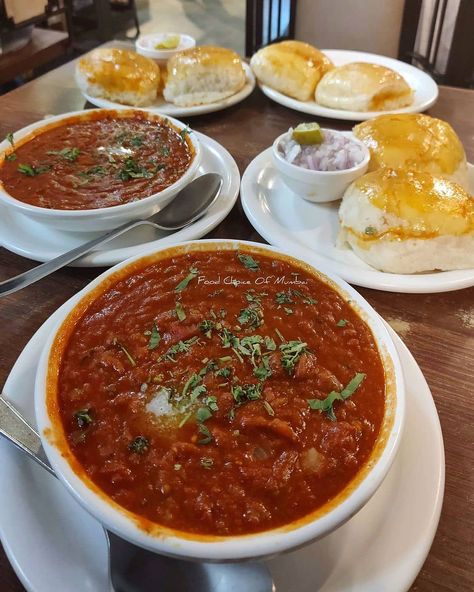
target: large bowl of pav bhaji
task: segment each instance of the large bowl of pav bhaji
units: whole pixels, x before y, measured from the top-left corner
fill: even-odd
[[[68,231],[100,231],[112,229],[130,221],[147,218],[165,207],[196,174],[200,160],[200,146],[194,133],[184,124],[176,120],[136,109],[117,110],[107,109],[95,109],[68,113],[43,120],[14,133],[9,133],[0,145],[0,203],[15,212],[46,225]]]
[[[297,547],[330,533],[350,518],[371,498],[388,472],[400,442],[404,415],[404,384],[398,355],[381,318],[356,291],[336,276],[272,247],[229,240],[194,241],[149,251],[108,270],[64,305],[41,358],[36,380],[35,403],[37,423],[48,459],[66,488],[103,525],[133,543],[156,552],[193,559],[222,561],[264,557]]]

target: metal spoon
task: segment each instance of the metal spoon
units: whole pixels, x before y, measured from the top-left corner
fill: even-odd
[[[115,592],[188,592],[275,592],[275,587],[268,569],[263,562],[235,563],[218,563],[194,562],[170,558],[144,550],[122,539],[109,531],[105,530],[109,548],[109,579]],[[39,435],[7,400],[0,394],[0,434],[54,476],[56,476],[43,451]]]
[[[221,189],[223,181],[221,175],[214,173],[207,173],[195,179],[179,192],[170,204],[156,214],[146,219],[129,222],[57,257],[15,277],[0,282],[0,297],[13,293],[43,278],[86,254],[94,248],[103,244],[135,227],[142,225],[149,225],[164,230],[176,230],[184,227],[195,221],[203,215],[215,201]]]

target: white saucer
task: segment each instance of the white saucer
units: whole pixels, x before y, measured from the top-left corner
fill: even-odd
[[[167,102],[163,97],[158,97],[152,105],[141,108],[152,113],[165,114],[174,117],[185,117],[210,113],[222,110],[232,106],[242,101],[249,96],[255,87],[255,78],[249,66],[243,62],[246,76],[246,83],[240,91],[222,100],[207,104],[187,107],[181,107],[172,103]],[[118,103],[105,99],[93,97],[82,91],[83,96],[92,104],[98,107],[104,108],[121,109],[127,109],[131,106]]]
[[[73,266],[92,267],[112,266],[140,252],[144,246],[154,245],[158,248],[172,243],[200,238],[212,230],[226,217],[234,205],[238,195],[240,182],[240,175],[236,162],[227,150],[216,141],[201,133],[194,132],[200,141],[202,149],[202,161],[197,174],[212,172],[220,173],[223,178],[222,190],[217,200],[204,216],[194,223],[176,232],[160,231],[147,226],[137,228],[107,243],[99,250],[93,252],[72,264]],[[98,233],[74,233],[47,228],[40,223],[0,206],[0,245],[16,254],[41,262],[47,261],[95,237]]]
[[[424,111],[433,105],[438,97],[438,87],[434,80],[426,73],[404,62],[384,56],[362,52],[341,50],[322,50],[333,62],[337,67],[352,62],[367,62],[381,65],[390,68],[403,76],[414,92],[414,101],[410,106],[396,110],[360,112],[323,107],[314,101],[303,102],[287,96],[265,85],[259,85],[264,94],[277,103],[303,113],[334,119],[357,121],[363,121],[387,113],[415,113]]]
[[[398,455],[386,479],[376,494],[358,514],[333,534],[298,551],[281,556],[268,562],[278,592],[404,592],[409,588],[422,566],[431,546],[438,523],[443,499],[445,467],[443,441],[437,412],[425,379],[411,354],[394,332],[390,330],[399,353],[406,381],[407,394],[406,426]],[[57,480],[5,441],[0,440],[0,537],[12,565],[28,592],[108,592],[106,542],[102,527],[80,507]],[[18,359],[5,385],[4,394],[34,426],[33,389],[37,361],[47,337],[55,323],[54,314],[32,338]]]
[[[456,290],[474,285],[474,269],[459,270],[418,274],[392,274],[377,270],[365,263],[349,248],[337,248],[336,241],[339,230],[338,212],[340,201],[318,204],[309,202],[296,195],[286,187],[272,164],[271,157],[272,148],[268,148],[255,158],[244,172],[241,184],[241,199],[244,211],[257,232],[272,245],[298,252],[303,258],[310,255],[316,262],[320,261],[333,272],[352,284],[387,291],[415,293],[433,293]],[[471,191],[474,191],[474,165],[468,164]]]

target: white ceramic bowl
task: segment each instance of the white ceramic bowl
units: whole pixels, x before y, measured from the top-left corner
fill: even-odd
[[[329,202],[341,199],[346,189],[355,179],[364,174],[367,170],[370,158],[370,153],[366,146],[358,140],[349,132],[342,132],[335,130],[326,130],[323,127],[323,131],[329,131],[349,137],[355,143],[362,147],[364,155],[363,160],[353,168],[337,171],[319,171],[306,169],[297,165],[287,162],[279,149],[280,142],[291,133],[286,132],[278,137],[273,143],[272,158],[273,164],[287,187],[296,194],[309,201],[319,203]]]
[[[194,38],[186,34],[170,33],[155,33],[141,36],[136,40],[135,44],[136,52],[155,61],[160,65],[165,65],[168,59],[181,51],[194,47],[197,44]],[[175,35],[180,37],[179,45],[175,48],[171,49],[156,49],[156,45],[167,38]]]
[[[199,142],[192,132],[188,137],[192,144],[195,154],[192,162],[184,174],[174,183],[162,191],[139,200],[115,206],[105,208],[73,210],[50,209],[28,204],[16,199],[7,192],[0,182],[0,203],[8,208],[46,225],[63,230],[78,232],[101,231],[110,230],[130,221],[146,218],[158,212],[171,202],[178,192],[192,180],[196,173],[200,163],[201,153]],[[43,129],[48,128],[69,118],[79,116],[86,119],[95,113],[111,112],[124,119],[134,113],[135,109],[113,110],[94,109],[67,113],[42,120],[24,128],[14,133],[14,142],[20,145],[22,139]],[[185,124],[172,118],[148,113],[147,117],[151,120],[166,120],[179,130],[186,128]],[[0,161],[3,161],[3,153],[11,146],[6,140],[0,143]],[[142,115],[144,110],[139,110]]]
[[[96,486],[74,471],[73,465],[75,461],[68,449],[55,401],[56,368],[61,358],[63,330],[82,299],[98,297],[98,288],[102,283],[105,290],[112,275],[114,280],[132,270],[139,260],[146,257],[148,263],[173,254],[214,249],[230,249],[235,251],[244,246],[264,254],[280,253],[286,256],[284,252],[272,247],[250,242],[225,240],[187,242],[157,250],[151,249],[114,267],[97,278],[62,307],[58,322],[48,340],[39,362],[35,387],[35,411],[38,428],[47,457],[61,481],[80,504],[110,530],[137,545],[162,554],[209,561],[230,561],[267,557],[295,548],[328,534],[352,517],[371,497],[381,484],[393,461],[401,439],[405,405],[403,375],[396,350],[380,317],[356,291],[343,281],[325,270],[318,271],[319,277],[330,285],[346,299],[350,299],[354,308],[370,327],[379,349],[386,373],[386,409],[384,423],[373,453],[366,465],[340,495],[326,506],[296,522],[274,529],[248,535],[221,537],[185,533],[157,525],[147,531],[139,527],[135,516],[99,492]],[[314,270],[310,259],[305,259],[302,265],[308,265]],[[48,392],[48,384],[53,390]]]

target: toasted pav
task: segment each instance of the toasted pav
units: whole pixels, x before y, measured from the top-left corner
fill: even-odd
[[[474,198],[456,183],[428,173],[380,168],[361,177],[351,184],[344,194],[339,211],[340,225],[340,240],[349,244],[357,255],[368,264],[382,271],[402,274],[438,270],[454,270],[474,267]]]
[[[246,82],[245,71],[241,60],[237,53],[227,48],[208,46],[199,46],[176,53],[168,62],[167,69],[167,78],[163,93],[166,100],[181,106],[189,106],[212,103],[233,95],[242,89]]]
[[[159,66],[152,60],[127,49],[107,48],[98,48],[80,58],[76,70],[76,80],[80,89],[91,96],[106,99],[123,104],[134,106],[146,106],[153,102],[156,98],[161,78]]]
[[[375,111],[399,109],[410,105],[413,101],[413,92],[403,77],[394,70],[375,64],[360,62],[355,62],[336,67],[324,75],[316,89],[315,99],[320,105],[336,109],[356,111]]]
[[[422,114],[394,114],[380,116],[357,125],[353,129],[353,134],[369,148],[371,155],[369,166],[369,171],[382,167],[400,168],[422,172],[429,172],[460,183],[464,188],[468,190],[468,177],[466,157],[462,143],[452,127],[445,121]]]
[[[260,82],[286,95],[301,101],[313,100],[316,86],[326,72],[333,68],[332,62],[326,55],[316,48],[306,43],[298,41],[282,41],[265,47],[256,52],[251,59],[250,66]]]

